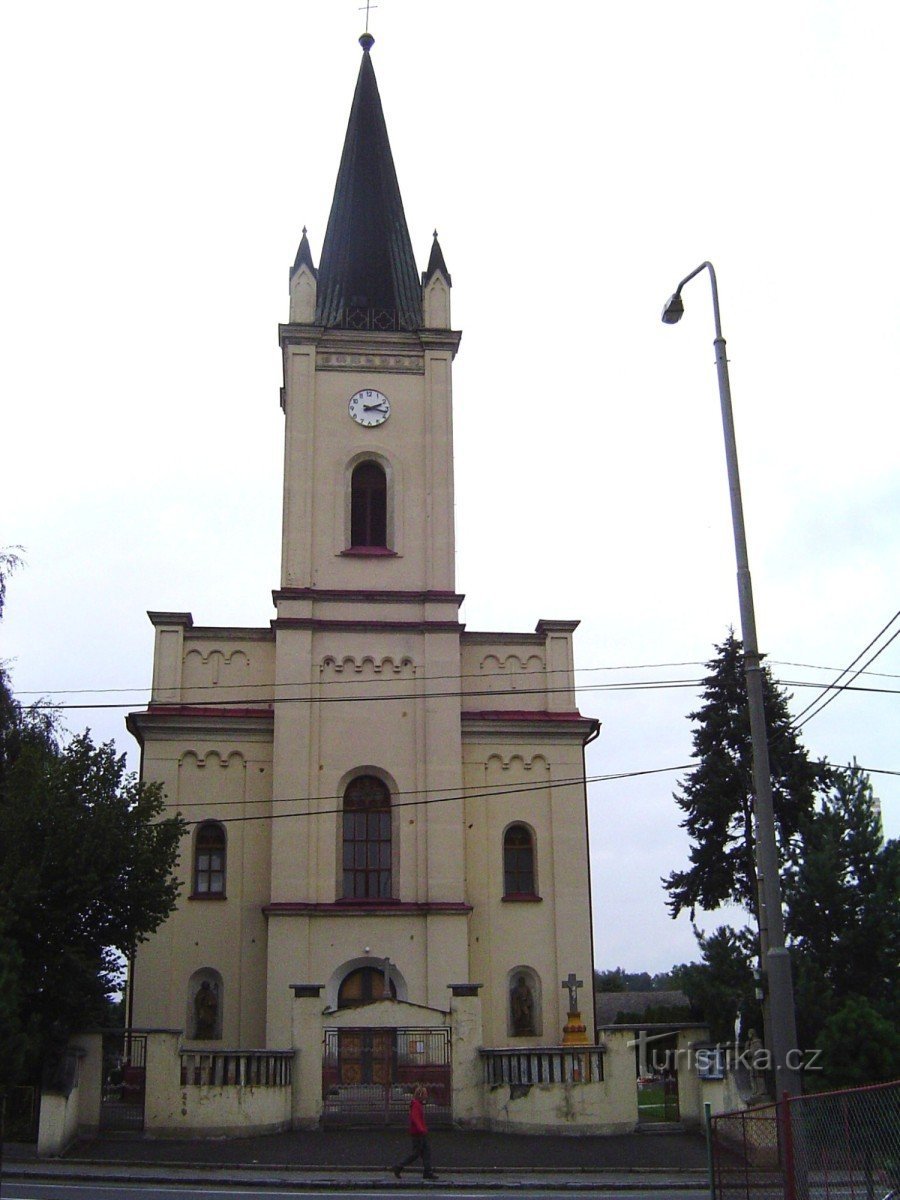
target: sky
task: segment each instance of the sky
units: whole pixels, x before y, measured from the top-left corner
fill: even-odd
[[[656,972],[699,956],[688,917],[670,920],[659,878],[686,864],[688,844],[671,794],[689,757],[698,678],[739,615],[707,274],[687,285],[682,323],[664,327],[659,312],[679,281],[707,258],[715,265],[729,361],[759,641],[796,714],[886,626],[900,609],[897,441],[900,246],[896,165],[900,8],[888,1],[567,3],[380,0],[370,13],[374,62],[414,249],[424,269],[435,227],[453,280],[453,325],[464,333],[454,372],[457,580],[468,630],[532,630],[540,618],[580,619],[576,640],[580,709],[603,722],[587,761],[589,776],[628,775],[588,787],[596,965]],[[0,546],[22,546],[26,566],[11,580],[0,644],[18,694],[87,706],[65,710],[68,727],[111,739],[139,766],[123,713],[147,701],[153,638],[146,610],[190,611],[199,625],[267,625],[279,572],[283,432],[276,323],[287,320],[289,271],[304,224],[318,261],[359,62],[360,0],[160,1],[152,5],[48,0],[3,11],[0,97],[7,120],[2,197]],[[870,768],[888,836],[900,836],[900,756],[896,744],[900,638],[801,732],[811,756]],[[706,930],[734,914],[704,916]]]

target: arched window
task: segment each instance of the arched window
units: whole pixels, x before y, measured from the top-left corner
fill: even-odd
[[[343,898],[348,899],[390,899],[392,889],[391,866],[392,853],[391,836],[391,805],[389,788],[379,779],[372,776],[359,776],[351,781],[344,794],[343,817]]]
[[[194,870],[193,893],[195,897],[208,897],[224,898],[226,877],[226,837],[224,828],[220,823],[213,821],[205,821],[198,827],[196,834],[194,848]]]
[[[368,547],[387,548],[387,481],[385,471],[377,462],[367,460],[357,464],[352,473],[351,480],[351,548],[363,548]]]
[[[503,851],[504,867],[504,895],[508,897],[536,895],[534,842],[532,831],[525,824],[513,824],[508,827],[504,835]]]
[[[337,1008],[359,1007],[381,999],[389,998],[396,999],[397,991],[392,979],[385,980],[384,972],[372,967],[363,967],[350,972],[341,983],[338,993]]]

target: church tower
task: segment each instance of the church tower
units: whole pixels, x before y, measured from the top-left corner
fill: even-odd
[[[371,955],[394,963],[395,981],[407,994],[414,977],[416,1000],[436,1007],[446,1003],[448,979],[468,979],[459,686],[459,597],[454,591],[453,468],[451,366],[461,336],[449,329],[449,279],[436,238],[428,271],[418,277],[366,35],[363,53],[318,272],[305,233],[291,274],[291,322],[279,329],[284,363],[285,456],[282,585],[276,595],[275,816],[272,834],[272,898],[269,907],[269,983],[281,974],[284,1004],[296,970],[295,943],[340,947],[338,966]],[[306,896],[297,901],[297,877],[306,880]],[[371,828],[389,824],[372,842]]]
[[[396,1004],[398,1024],[447,1013],[450,985],[478,989],[485,1047],[557,1045],[570,1007],[562,979],[584,981],[581,1014],[592,1031],[592,939],[583,751],[600,726],[576,710],[572,640],[577,621],[541,620],[533,633],[468,632],[460,623],[455,580],[452,366],[462,336],[450,327],[450,277],[435,233],[426,270],[417,271],[370,53],[374,40],[367,34],[318,269],[305,228],[290,275],[289,323],[280,326],[285,434],[281,583],[273,594],[276,616],[265,628],[195,627],[191,613],[150,612],[156,631],[152,702],[127,722],[142,746],[142,776],[163,782],[170,805],[190,822],[180,859],[184,888],[179,908],[135,957],[134,1025],[183,1029],[186,1046],[286,1048],[292,1046],[292,1003],[298,986],[320,996],[324,1018],[386,999]]]

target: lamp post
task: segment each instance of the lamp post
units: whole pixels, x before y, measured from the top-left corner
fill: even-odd
[[[681,281],[662,312],[663,323],[676,324],[685,311],[681,295],[683,286],[704,270],[708,270],[711,284],[715,326],[714,344],[719,388],[737,569],[737,581],[751,737],[756,828],[756,857],[761,965],[765,984],[764,1004],[768,1012],[766,1035],[774,1073],[776,1099],[784,1093],[799,1094],[800,1084],[791,964],[784,940],[784,927],[763,692],[761,658],[758,648],[750,572],[749,568],[725,342],[722,335],[716,276],[712,264],[705,261]]]

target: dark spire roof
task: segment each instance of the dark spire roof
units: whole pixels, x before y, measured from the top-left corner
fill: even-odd
[[[316,323],[328,326],[347,324],[354,328],[420,328],[422,321],[421,290],[369,49],[374,41],[369,34],[359,40],[364,49],[318,271]]]
[[[307,236],[307,230],[304,225],[302,235],[293,266],[290,272],[291,279],[303,265],[307,266],[315,278],[317,274],[316,270],[313,264],[309,242]]]
[[[452,281],[449,273],[446,267],[442,252],[439,243],[437,230],[435,230],[433,236],[433,242],[427,268],[422,277],[423,288],[434,274],[439,271],[443,274],[447,281],[448,285],[452,286]]]

